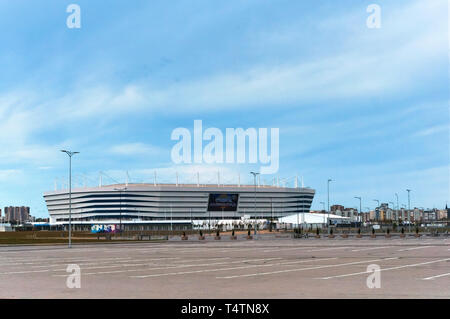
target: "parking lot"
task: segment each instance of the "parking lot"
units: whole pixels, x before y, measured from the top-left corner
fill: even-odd
[[[44,246],[0,246],[0,298],[234,298],[443,298],[450,298],[450,238],[411,238],[315,239],[261,238],[257,240],[247,240],[240,238],[235,241],[226,240],[180,241],[75,245],[70,249],[62,245]],[[81,273],[80,288],[68,288],[66,282],[69,275],[66,268],[72,264],[79,265]],[[367,270],[369,265],[379,265],[380,288],[369,288],[366,279],[374,273]]]

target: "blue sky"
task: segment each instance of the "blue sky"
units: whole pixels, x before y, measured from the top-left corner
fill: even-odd
[[[280,177],[288,179],[288,185],[293,186],[293,175],[303,176],[305,185],[317,190],[312,209],[319,209],[326,200],[327,179],[332,178],[330,202],[352,207],[360,206],[354,195],[363,197],[363,207],[374,207],[374,198],[384,202],[395,201],[395,193],[399,194],[401,204],[407,204],[406,188],[412,189],[411,206],[442,208],[449,198],[449,111],[448,9],[446,0],[420,1],[220,1],[114,1],[72,0],[0,1],[0,207],[12,205],[29,205],[36,216],[48,216],[41,193],[54,188],[55,178],[60,186],[67,177],[67,157],[58,151],[63,148],[81,151],[74,161],[74,186],[98,183],[99,171],[106,172],[105,183],[124,181],[127,170],[133,182],[152,182],[155,169],[161,182],[173,182],[178,171],[182,182],[193,182],[194,173],[199,171],[203,183],[215,181],[216,171],[220,171],[225,182],[236,182],[238,172],[243,182],[253,182],[249,173],[253,165],[174,165],[169,153],[175,142],[170,140],[171,131],[178,127],[193,128],[193,121],[201,118],[204,127],[231,128],[280,128]],[[81,29],[68,29],[66,7],[73,2],[81,6]],[[381,6],[381,29],[368,29],[366,7],[373,2]],[[262,176],[268,183],[274,176]]]

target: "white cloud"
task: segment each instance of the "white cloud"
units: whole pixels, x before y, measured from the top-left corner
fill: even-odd
[[[305,60],[288,60],[282,63],[267,63],[250,65],[238,72],[212,73],[200,78],[196,78],[158,88],[147,82],[127,83],[120,87],[114,87],[102,82],[96,86],[78,84],[76,88],[64,95],[51,97],[40,97],[39,92],[20,91],[15,94],[0,95],[0,118],[4,117],[10,107],[1,106],[14,104],[14,108],[4,122],[12,133],[20,137],[44,126],[57,126],[67,121],[77,121],[84,118],[97,117],[101,120],[130,113],[160,111],[176,113],[205,112],[226,109],[237,109],[243,106],[256,108],[265,105],[276,104],[278,108],[291,103],[303,104],[312,101],[329,101],[334,99],[396,94],[405,90],[413,90],[421,76],[424,63],[430,63],[438,56],[445,55],[447,50],[445,21],[438,18],[446,3],[435,1],[432,5],[418,1],[409,6],[398,8],[386,12],[383,16],[383,28],[368,35],[365,26],[358,26],[355,22],[362,13],[353,11],[344,20],[320,22],[326,30],[337,26],[350,26],[347,43],[337,51],[333,50],[323,57]],[[285,31],[284,37],[295,38],[296,29]],[[29,123],[24,127],[20,127],[19,123]],[[324,44],[323,48],[326,53],[328,48]],[[265,43],[262,37],[261,44]]]
[[[0,148],[15,143],[25,146],[30,135],[45,128],[55,128],[85,119],[98,118],[100,122],[132,113],[141,113],[157,111],[176,113],[204,112],[234,109],[243,107],[256,108],[273,104],[279,108],[294,103],[301,105],[311,101],[327,103],[336,99],[345,98],[396,95],[405,90],[413,90],[420,77],[424,65],[440,54],[446,54],[446,29],[441,26],[447,22],[437,18],[445,6],[445,2],[425,3],[418,1],[406,7],[383,11],[383,28],[368,35],[365,26],[358,26],[355,22],[364,11],[351,11],[346,18],[318,20],[320,28],[329,31],[337,26],[348,27],[350,41],[337,51],[331,51],[323,57],[305,60],[289,60],[282,63],[267,63],[250,65],[238,72],[216,73],[157,88],[148,82],[127,83],[120,87],[111,86],[107,83],[101,83],[96,86],[79,84],[66,94],[51,96],[33,88],[17,90],[0,96],[0,119],[2,123],[0,134]],[[283,31],[282,38],[294,38],[299,26],[295,25]],[[270,44],[272,37],[258,38],[262,44]]]
[[[53,168],[52,166],[42,166],[37,168],[40,170],[49,170]]]
[[[421,136],[419,137],[427,136],[446,131],[449,132],[450,128],[449,125],[434,125],[436,126],[429,127],[423,130],[421,130],[415,133],[414,136]]]
[[[0,170],[0,181],[3,182],[8,182],[20,180],[21,177],[23,177],[23,171],[19,169],[7,169],[3,170]]]
[[[163,150],[161,148],[154,146],[142,143],[136,142],[138,143],[131,143],[115,145],[110,148],[110,152],[115,154],[122,155],[132,156],[135,155],[156,155],[161,154]]]

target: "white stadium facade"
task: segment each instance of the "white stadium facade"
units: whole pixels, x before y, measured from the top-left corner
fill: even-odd
[[[106,186],[77,188],[71,190],[71,219],[72,227],[76,230],[87,230],[96,225],[113,225],[120,226],[124,230],[150,230],[191,229],[192,225],[201,223],[210,225],[218,221],[267,220],[277,220],[289,215],[309,212],[315,192],[312,188],[244,185],[154,184],[115,184]],[[69,221],[69,190],[57,190],[44,193],[44,198],[49,212],[51,225],[67,229]]]

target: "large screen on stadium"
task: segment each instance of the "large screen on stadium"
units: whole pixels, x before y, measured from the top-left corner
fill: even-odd
[[[215,193],[211,193],[210,195],[209,193],[208,211],[235,211],[237,210],[238,200],[238,194]]]

